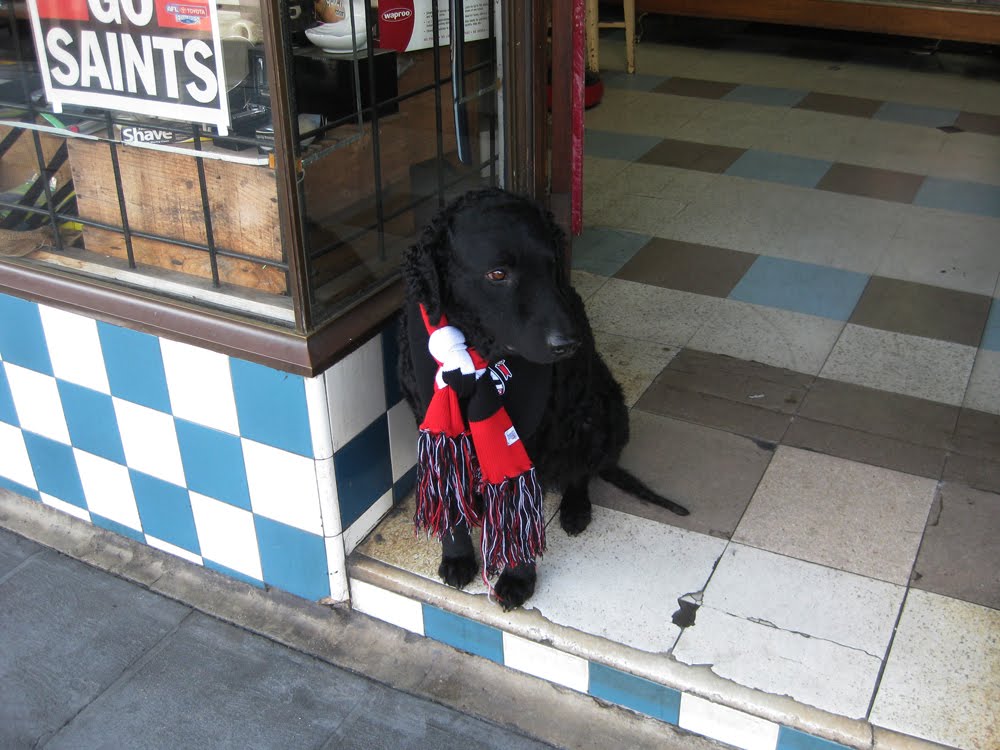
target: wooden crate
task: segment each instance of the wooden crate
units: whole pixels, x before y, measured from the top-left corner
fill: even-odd
[[[132,147],[119,147],[118,154],[129,225],[134,230],[205,245],[207,239],[195,158],[184,155]],[[205,158],[204,163],[215,247],[273,261],[283,261],[274,170],[263,167]],[[109,144],[75,139],[70,141],[70,160],[81,217],[120,227],[122,222]],[[212,278],[208,252],[187,248],[167,242],[132,237],[133,253],[137,264],[155,266],[204,278]],[[282,270],[248,260],[221,256],[217,256],[220,281],[280,295],[286,291],[286,278]],[[83,236],[87,250],[119,258],[128,257],[123,234],[85,226]]]

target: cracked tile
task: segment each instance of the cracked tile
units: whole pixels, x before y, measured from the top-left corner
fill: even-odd
[[[674,656],[681,662],[694,665],[710,665],[714,673],[745,686],[780,695],[787,695],[798,701],[851,718],[864,718],[877,679],[881,660],[862,651],[747,620],[704,606],[699,611],[695,625],[685,630],[674,650]]]
[[[645,651],[666,652],[673,646],[682,629],[672,623],[672,616],[679,609],[678,600],[684,594],[704,588],[714,566],[726,545],[725,541],[596,506],[591,524],[581,537],[568,537],[555,522],[548,527],[548,548],[538,568],[538,581],[534,595],[527,604],[551,621]]]

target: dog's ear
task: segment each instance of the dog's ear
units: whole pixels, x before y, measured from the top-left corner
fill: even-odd
[[[441,286],[440,281],[442,270],[440,266],[443,247],[447,240],[445,229],[447,224],[439,214],[426,228],[417,243],[411,246],[405,254],[403,268],[407,297],[411,300],[423,305],[432,324],[436,325],[441,315]]]

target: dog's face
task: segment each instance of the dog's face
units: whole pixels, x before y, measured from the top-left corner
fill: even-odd
[[[446,255],[440,269],[441,298],[444,311],[450,321],[462,329],[469,341],[487,359],[516,355],[537,363],[548,363],[571,356],[579,346],[579,337],[568,305],[566,273],[562,266],[561,236],[549,217],[528,201],[499,192],[497,199],[470,205],[452,216],[446,232]]]

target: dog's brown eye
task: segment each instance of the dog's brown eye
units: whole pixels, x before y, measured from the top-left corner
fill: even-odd
[[[507,277],[507,272],[502,269],[494,269],[486,274],[486,278],[492,281],[504,281]]]

